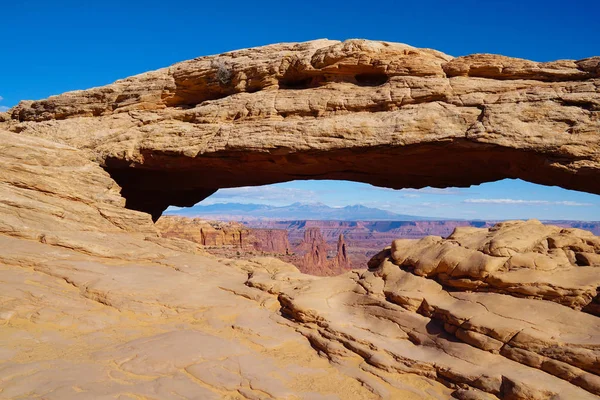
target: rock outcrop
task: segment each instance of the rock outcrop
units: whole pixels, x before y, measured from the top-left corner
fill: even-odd
[[[347,269],[351,268],[351,264],[348,255],[348,251],[346,242],[343,234],[340,234],[338,239],[336,255],[334,259],[333,258],[333,263],[337,266],[342,269]]]
[[[431,236],[420,240],[395,240],[391,248],[391,256],[394,263],[411,270],[415,275],[434,279],[449,289],[505,293],[515,296],[548,300],[579,310],[583,310],[600,316],[599,300],[600,276],[600,239],[589,232],[577,229],[566,229],[553,226],[547,226],[533,220],[526,222],[505,222],[488,229],[481,229],[468,227],[458,228],[446,239]]]
[[[255,240],[255,246],[256,250],[268,253],[287,255],[291,254],[291,247],[288,238],[288,233],[286,230],[278,229],[257,229],[253,228],[252,233]]]
[[[303,240],[296,249],[303,254],[303,265],[305,270],[309,269],[313,270],[319,268],[326,268],[328,261],[328,254],[329,248],[321,233],[319,228],[310,228],[305,230]]]
[[[360,382],[317,355],[306,340],[296,332],[292,322],[278,314],[279,304],[274,296],[244,285],[250,275],[262,271],[267,274],[303,276],[293,266],[272,258],[257,258],[249,261],[215,260],[190,241],[160,237],[148,214],[126,209],[117,185],[104,170],[75,148],[23,134],[0,131],[0,272],[0,399],[34,398],[56,399],[105,398],[201,398],[205,399],[316,398],[326,396],[344,398],[376,398],[375,394]],[[438,384],[434,389],[441,399],[450,390]],[[408,377],[416,385],[429,381],[416,377]],[[401,393],[425,393],[407,386]]]
[[[307,274],[322,276],[334,276],[346,272],[350,266],[347,254],[346,244],[342,235],[340,235],[335,256],[331,258],[329,256],[329,246],[323,237],[319,227],[311,227],[304,230],[304,237],[302,241],[294,250],[300,255],[299,260],[291,260],[291,262],[298,266],[300,271]]]
[[[194,60],[99,88],[21,104],[0,119],[0,397],[61,399],[102,398],[367,399],[596,399],[600,396],[599,239],[589,233],[528,222],[511,222],[484,229],[459,228],[448,238],[431,237],[414,242],[398,241],[371,261],[369,271],[350,271],[334,278],[303,275],[293,266],[272,258],[237,260],[209,256],[193,241],[160,237],[146,210],[157,216],[166,204],[191,203],[217,187],[312,177],[355,179],[385,185],[464,184],[510,176],[598,192],[598,58],[542,64],[482,54],[454,59],[437,52],[388,43],[318,41],[305,44],[279,45]],[[256,173],[243,173],[242,164]]]
[[[67,93],[44,100],[23,102],[0,118],[2,129],[50,139],[84,150],[93,159],[102,165],[123,189],[128,208],[148,212],[156,219],[168,205],[191,206],[219,188],[265,184],[300,179],[341,179],[358,181],[391,188],[464,186],[506,178],[520,179],[600,194],[599,132],[600,128],[600,57],[541,63],[495,55],[479,54],[455,58],[437,51],[394,43],[359,40],[337,41],[319,40],[296,44],[279,44],[195,59],[119,81],[105,87]]]
[[[514,222],[501,223],[489,229],[458,228],[449,239],[430,237],[420,240],[400,240],[371,260],[370,269],[365,272],[355,271],[342,276],[310,281],[299,287],[297,283],[287,284],[284,280],[257,274],[248,280],[250,286],[277,293],[283,314],[302,325],[301,331],[316,349],[336,363],[343,364],[350,353],[364,360],[363,369],[381,377],[406,373],[415,373],[443,382],[460,383],[452,397],[470,399],[500,398],[505,399],[596,398],[600,393],[600,384],[598,359],[600,348],[600,320],[597,316],[597,299],[600,280],[598,238],[584,231],[542,225],[538,221]],[[585,255],[586,266],[577,261],[579,253]]]

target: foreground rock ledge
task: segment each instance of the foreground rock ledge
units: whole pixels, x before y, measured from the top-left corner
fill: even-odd
[[[300,179],[345,179],[393,188],[465,186],[508,177],[600,194],[600,57],[542,63],[495,55],[479,54],[455,58],[434,50],[415,48],[404,44],[358,40],[339,41],[319,40],[305,43],[280,44],[203,57],[115,82],[105,87],[67,93],[44,100],[23,102],[0,118],[0,128],[61,142],[86,151],[89,157],[102,165],[123,189],[128,208],[151,213],[156,220],[168,205],[191,206],[220,188],[264,184]]]

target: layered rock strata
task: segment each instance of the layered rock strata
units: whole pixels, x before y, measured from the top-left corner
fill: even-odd
[[[231,222],[209,221],[198,218],[192,218],[169,216],[164,216],[157,221],[156,226],[160,233],[164,237],[185,239],[207,247],[216,247],[231,248],[285,255],[290,254],[290,246],[287,236],[287,231],[279,229],[260,229],[248,228],[241,224]]]
[[[316,349],[335,363],[341,363],[350,354],[357,355],[365,361],[361,368],[382,377],[406,373],[420,374],[441,382],[459,384],[452,397],[468,399],[500,398],[505,399],[596,398],[600,393],[600,384],[598,359],[600,348],[600,320],[590,306],[597,298],[600,279],[598,238],[584,231],[542,225],[536,221],[503,223],[489,229],[460,228],[448,239],[430,237],[420,240],[399,240],[372,260],[368,272],[357,271],[333,278],[309,281],[300,287],[288,284],[283,280],[257,273],[246,284],[277,294],[284,315],[302,325],[301,331]],[[585,266],[577,262],[577,253],[586,253],[587,260],[596,259]]]
[[[203,246],[226,246],[242,248],[253,248],[254,242],[252,238],[251,230],[244,227],[243,225],[235,223],[225,223],[213,221],[208,221],[197,218],[188,218],[167,216],[162,218],[157,221],[156,226],[163,237],[172,237],[184,239],[194,242]]]
[[[548,300],[576,309],[600,315],[598,291],[600,284],[600,239],[588,231],[547,226],[534,220],[526,222],[504,222],[487,229],[465,227],[456,229],[447,239],[432,236],[419,240],[395,240],[391,248],[391,257],[395,263],[410,270],[416,275],[433,279],[450,289],[504,293],[515,296]]]

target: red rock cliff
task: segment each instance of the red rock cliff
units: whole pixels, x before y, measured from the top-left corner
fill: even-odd
[[[254,240],[254,248],[259,251],[281,254],[288,254],[292,251],[289,243],[287,230],[281,229],[251,229]]]
[[[248,228],[241,224],[232,222],[207,221],[202,219],[171,216],[166,216],[159,219],[156,224],[163,237],[174,237],[189,240],[204,246],[215,247],[233,247],[246,250],[253,250],[286,255],[290,253],[290,247],[287,230],[281,229],[256,229]]]
[[[196,218],[189,218],[181,217],[167,216],[159,219],[156,224],[163,237],[173,237],[185,239],[206,246],[229,246],[249,249],[254,248],[254,239],[252,235],[252,230],[237,223],[208,221]]]
[[[327,255],[329,250],[327,243],[323,237],[320,228],[315,227],[305,229],[304,235],[304,239],[296,249],[299,253],[303,253],[302,258],[298,261],[297,266],[302,272],[314,275],[327,276],[338,275],[346,271],[350,265],[347,255],[347,250],[343,235],[339,237],[336,256],[332,259],[328,259]]]
[[[336,267],[348,269],[352,267],[347,253],[347,246],[345,242],[344,235],[340,233],[338,240],[336,257],[332,260]]]

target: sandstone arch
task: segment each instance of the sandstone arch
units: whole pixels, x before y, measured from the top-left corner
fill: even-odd
[[[391,188],[465,186],[506,178],[514,178],[600,194],[600,57],[540,63],[494,55],[480,54],[455,58],[433,50],[393,43],[352,40],[344,42],[321,40],[297,44],[281,44],[199,58],[126,79],[104,87],[62,94],[45,100],[23,102],[0,117],[0,128],[41,136],[78,147],[103,166],[121,186],[128,208],[148,212],[156,219],[168,205],[191,206],[219,188],[266,184],[298,179],[341,179],[358,181]]]

